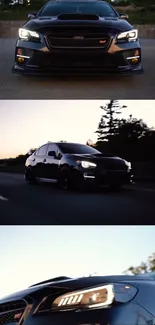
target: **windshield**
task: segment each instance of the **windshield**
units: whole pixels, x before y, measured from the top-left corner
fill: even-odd
[[[109,4],[102,2],[50,2],[45,5],[41,10],[38,15],[39,16],[57,16],[61,14],[81,14],[79,13],[86,14],[95,14],[101,17],[118,17],[117,13],[114,10]]]
[[[155,272],[148,272],[146,273],[140,274],[141,276],[146,277],[150,277],[155,278]],[[139,274],[138,273],[138,275],[139,275]]]
[[[68,154],[66,153],[71,154],[93,154],[91,155],[102,154],[99,151],[89,146],[85,145],[78,144],[74,144],[62,143],[63,144],[59,144],[59,147],[62,152],[63,153]]]

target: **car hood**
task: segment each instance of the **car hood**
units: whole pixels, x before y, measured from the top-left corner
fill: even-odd
[[[0,304],[1,304],[22,299],[27,299],[25,298],[30,297],[34,298],[35,294],[40,294],[39,296],[42,294],[53,294],[57,296],[58,296],[64,293],[76,290],[80,290],[86,288],[92,287],[97,285],[101,285],[106,283],[121,282],[130,283],[130,281],[134,281],[135,280],[135,276],[128,276],[122,275],[124,276],[113,275],[115,276],[94,276],[71,279],[63,281],[54,282],[34,286],[7,296],[1,299],[0,300]],[[144,278],[140,276],[136,276],[136,279],[142,280],[146,280],[144,276]],[[147,281],[149,280],[153,280],[151,279],[147,279]]]
[[[118,18],[108,18],[98,17],[98,20],[93,20],[85,19],[87,20],[73,19],[68,19],[62,20],[57,17],[42,17],[38,18],[35,18],[28,21],[24,26],[26,28],[32,30],[43,32],[47,32],[47,29],[49,29],[52,27],[56,27],[58,26],[64,28],[62,27],[81,26],[85,27],[84,26],[88,27],[93,27],[98,28],[96,27],[104,28],[104,31],[113,34],[113,35],[123,31],[127,31],[132,29],[133,27],[125,20]]]
[[[108,163],[112,162],[116,164],[125,164],[125,160],[119,157],[114,156],[110,155],[109,156],[107,155],[101,155],[103,154],[99,155],[85,154],[74,154],[70,155],[66,155],[69,157],[74,157],[75,159],[79,159],[78,158],[82,160],[82,159],[85,160],[89,161],[93,162],[92,161],[97,163],[98,162],[104,162],[102,163],[107,162],[105,163],[110,162]]]

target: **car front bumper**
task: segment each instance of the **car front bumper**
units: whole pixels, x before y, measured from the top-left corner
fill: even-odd
[[[124,74],[128,75],[133,74],[140,74],[144,72],[141,64],[141,50],[140,41],[124,43],[117,45],[113,42],[107,51],[100,49],[59,49],[49,50],[45,43],[25,42],[27,41],[18,40],[16,45],[15,56],[15,63],[12,69],[13,73],[28,74],[43,74],[47,75],[58,74],[106,74]]]
[[[132,172],[116,171],[105,171],[101,173],[97,173],[92,171],[85,171],[83,174],[83,178],[86,184],[93,184],[98,186],[102,186],[119,185],[124,185],[131,184],[133,181],[133,176]]]

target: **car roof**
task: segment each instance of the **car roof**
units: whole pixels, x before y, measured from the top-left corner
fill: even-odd
[[[65,141],[64,142],[60,141],[58,142],[50,142],[46,143],[49,145],[50,144],[63,145],[63,144],[70,145],[81,145],[88,146],[88,145],[80,143],[69,142]]]

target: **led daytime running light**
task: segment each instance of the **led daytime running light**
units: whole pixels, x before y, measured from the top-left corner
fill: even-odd
[[[40,36],[36,31],[32,31],[21,28],[19,30],[19,37],[22,39],[28,40],[30,36],[31,37],[38,39],[40,38]]]

